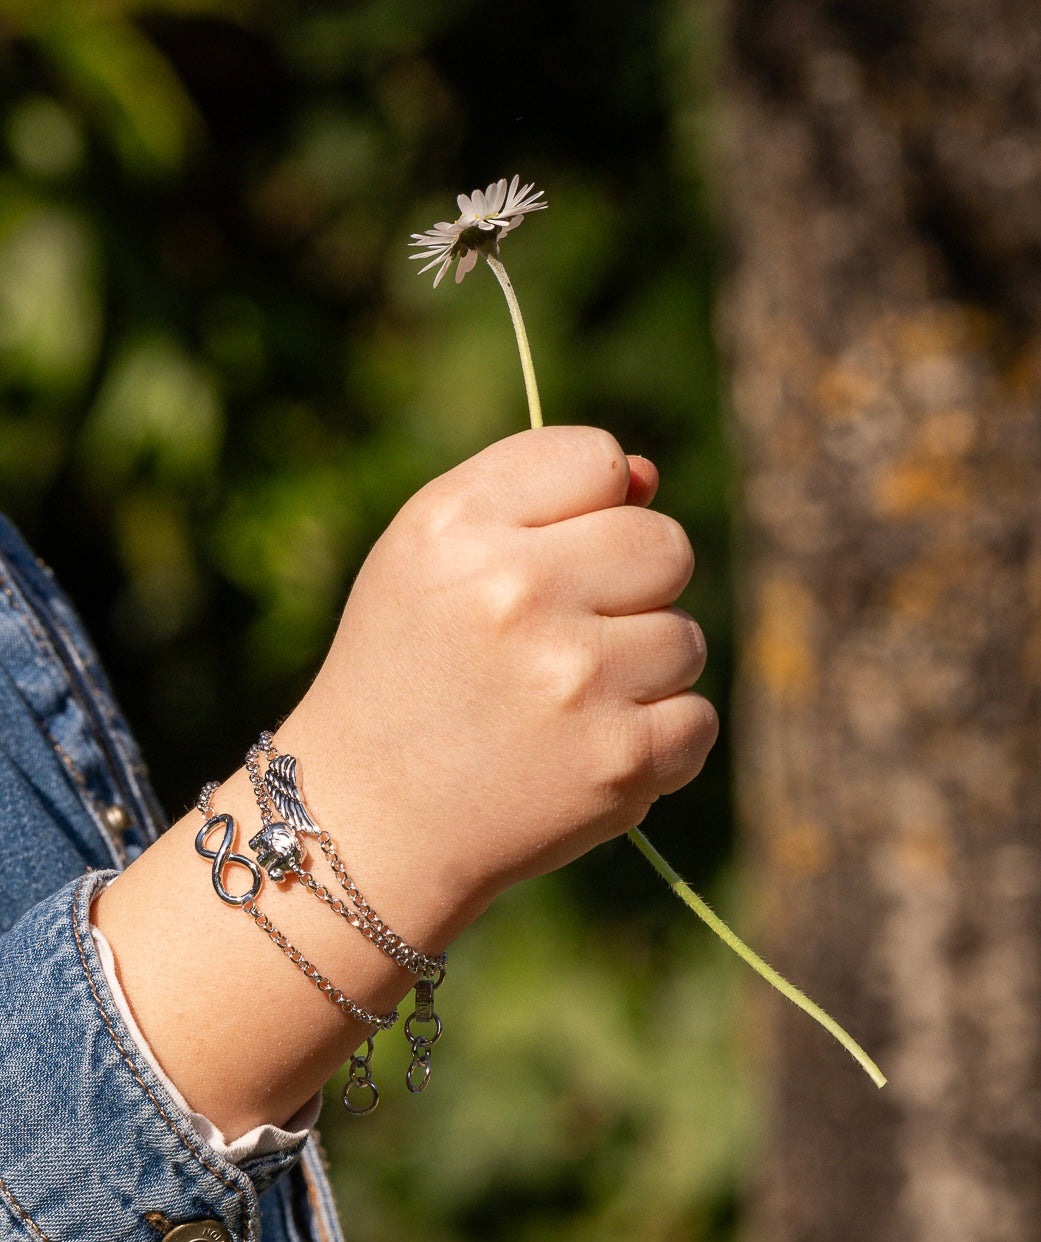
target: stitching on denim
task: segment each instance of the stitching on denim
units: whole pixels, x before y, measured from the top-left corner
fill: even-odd
[[[92,697],[113,740],[115,748],[132,777],[136,796],[144,806],[141,815],[134,814],[133,820],[146,839],[158,835],[158,827],[148,813],[148,772],[142,758],[133,745],[126,723],[110,690],[100,679],[96,653],[84,648],[65,618],[52,607],[56,625],[67,634],[70,642],[82,661],[82,670],[92,692]],[[0,554],[0,592],[7,600],[12,612],[18,613],[27,627],[34,658],[49,663],[55,651],[52,641],[6,569],[5,561]],[[67,770],[82,794],[89,797],[86,775],[77,764],[56,742],[49,724],[43,722],[44,731]],[[52,581],[54,576],[47,566],[37,559],[37,563]],[[122,842],[114,841],[117,851],[122,856]],[[102,824],[102,830],[110,840],[111,836]]]
[[[317,1129],[313,1129],[307,1147],[312,1148],[310,1157],[305,1150],[300,1163],[301,1174],[304,1180],[315,1226],[320,1232],[322,1242],[336,1242],[330,1228],[329,1212],[335,1210],[330,1203],[328,1194],[318,1181],[321,1173],[328,1168],[325,1153],[320,1140]],[[312,1158],[316,1168],[311,1167]]]
[[[86,791],[86,778],[64,749],[54,738],[48,728],[48,738],[52,748],[68,771],[73,780],[82,791]]]
[[[0,586],[12,609],[19,612],[24,612],[21,601],[15,592],[7,577],[0,572]]]
[[[4,1182],[0,1178],[0,1191],[10,1203],[16,1213],[42,1242],[51,1242],[47,1235],[43,1233],[27,1213]]]
[[[73,931],[82,966],[94,1001],[112,1039],[135,1080],[150,1100],[173,1134],[214,1177],[238,1196],[243,1211],[243,1225],[248,1236],[252,1233],[249,1223],[249,1208],[244,1191],[226,1178],[222,1172],[207,1161],[201,1151],[182,1134],[157,1097],[140,1075],[129,1053],[122,1043],[105,1010],[91,974],[84,949],[76,916],[83,890],[90,881],[86,879],[77,887],[73,909]]]
[[[2,564],[0,564],[0,588],[13,609],[21,614],[28,624],[31,638],[37,650],[34,654],[39,655],[42,647],[53,652],[53,647],[48,637],[40,626],[32,609],[26,607],[24,600],[11,581],[2,571]],[[51,729],[44,725],[47,736],[58,756],[81,791],[86,792],[86,780],[76,765],[54,738]]]
[[[43,630],[32,609],[27,607],[24,599],[9,575],[3,572],[3,562],[0,560],[0,584],[12,610],[19,613],[25,620],[32,640],[37,647],[47,645]]]
[[[123,841],[113,836],[102,821],[98,811],[97,801],[92,795],[85,775],[77,764],[53,736],[49,726],[46,726],[46,733],[52,749],[63,765],[76,786],[87,810],[94,820],[96,826],[113,849],[114,857],[123,868],[126,864],[126,850]]]
[[[0,564],[0,586],[9,603],[13,610],[20,612],[25,612],[21,600],[15,591],[8,576],[2,572],[2,564]]]

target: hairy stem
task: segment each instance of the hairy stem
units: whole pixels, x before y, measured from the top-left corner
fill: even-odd
[[[628,835],[633,844],[647,858],[678,897],[703,920],[721,940],[783,995],[822,1025],[854,1058],[880,1089],[888,1081],[873,1060],[834,1019],[770,966],[742,941],[681,878],[664,858],[638,829],[632,829]]]
[[[503,290],[509,309],[516,337],[524,379],[529,411],[529,417],[532,428],[541,427],[543,423],[541,407],[533,362],[523,319],[517,298],[507,273],[500,260],[485,252],[484,257]]]
[[[834,1019],[770,966],[741,940],[682,879],[640,831],[634,828],[628,834],[631,841],[657,871],[677,896],[731,949],[784,996],[824,1027],[854,1058],[878,1087],[884,1086],[887,1080],[873,1060]],[[515,331],[525,384],[532,428],[544,425],[533,362],[521,311],[511,282],[501,261],[486,252],[484,256],[504,292]]]

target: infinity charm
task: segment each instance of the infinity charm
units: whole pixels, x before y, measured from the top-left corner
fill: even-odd
[[[200,856],[212,860],[211,879],[217,895],[227,904],[241,906],[256,897],[261,887],[262,875],[259,867],[251,858],[231,851],[235,835],[235,822],[230,814],[222,813],[209,818],[199,831],[195,840],[195,849]],[[249,890],[237,897],[225,887],[222,877],[223,869],[229,865],[239,865],[249,871],[252,880]],[[224,829],[222,840],[216,851],[209,850],[204,843],[212,831],[222,824]]]

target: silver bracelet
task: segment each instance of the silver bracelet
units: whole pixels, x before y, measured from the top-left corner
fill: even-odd
[[[227,904],[240,907],[283,953],[344,1015],[378,1031],[389,1029],[399,1020],[398,1010],[382,1015],[369,1011],[347,996],[304,956],[257,905],[255,900],[263,881],[263,873],[254,860],[233,850],[236,828],[234,819],[229,814],[214,814],[211,797],[219,784],[211,782],[203,787],[195,805],[206,819],[195,838],[195,851],[211,862],[211,880],[218,897]],[[342,1096],[343,1106],[349,1114],[359,1116],[372,1112],[379,1102],[379,1093],[371,1074],[373,1038],[369,1035],[365,1053],[352,1055],[347,1083]],[[250,875],[250,886],[240,893],[230,891],[225,881],[224,870],[229,866],[240,866]],[[218,827],[222,830],[222,840],[216,850],[208,849],[207,842]],[[415,1040],[409,1031],[408,1035],[416,1060]],[[360,1103],[355,1097],[358,1091],[364,1092]]]
[[[258,856],[258,862],[277,883],[291,874],[314,896],[359,931],[379,949],[411,973],[441,982],[446,968],[447,954],[428,956],[413,948],[389,928],[363,896],[337,854],[330,834],[318,827],[306,807],[299,784],[297,759],[291,755],[279,755],[271,732],[264,732],[247,753],[245,763],[261,815],[262,829],[248,843]],[[352,906],[335,897],[302,865],[306,854],[300,836],[315,838]],[[260,761],[266,760],[266,770],[261,776]]]
[[[262,828],[248,843],[258,854],[258,861],[277,882],[292,874],[305,888],[396,962],[420,977],[414,987],[415,1008],[405,1023],[405,1033],[413,1053],[406,1074],[406,1085],[411,1093],[422,1092],[429,1081],[431,1050],[442,1034],[442,1021],[433,1008],[433,992],[444,982],[447,958],[445,953],[430,957],[416,950],[388,928],[359,891],[336,852],[330,834],[317,825],[306,806],[298,777],[298,762],[294,756],[279,753],[272,734],[265,730],[247,752],[245,764],[261,814]],[[300,837],[314,837],[354,909],[332,895],[303,865],[305,850]],[[262,758],[267,766],[262,776],[260,768]],[[275,820],[276,811],[283,819]]]
[[[375,1015],[347,997],[303,955],[257,906],[256,899],[266,875],[277,884],[292,876],[313,895],[399,965],[419,977],[414,985],[415,1007],[403,1026],[413,1054],[404,1078],[410,1093],[420,1093],[429,1082],[431,1050],[442,1034],[442,1023],[433,1006],[433,993],[444,982],[447,954],[428,956],[413,948],[387,926],[360,892],[337,853],[331,835],[316,824],[303,801],[295,756],[278,754],[272,734],[266,731],[247,753],[245,764],[261,814],[261,830],[248,841],[257,858],[234,852],[235,823],[231,815],[214,813],[213,797],[220,783],[207,782],[195,802],[205,821],[195,840],[196,852],[210,860],[213,888],[223,902],[241,907],[271,940],[346,1016],[382,1031],[397,1022],[399,1014]],[[352,1056],[341,1101],[351,1115],[364,1115],[376,1108],[380,1095],[371,1075],[372,1036],[363,1052]],[[302,838],[314,838],[351,905],[334,895],[304,866],[307,852]],[[237,893],[228,889],[224,872],[233,865],[247,871],[249,886]],[[206,844],[218,828],[222,829],[221,844],[213,851]]]

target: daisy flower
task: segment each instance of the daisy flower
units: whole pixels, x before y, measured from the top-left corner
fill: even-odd
[[[513,323],[526,389],[531,427],[542,427],[542,415],[531,352],[515,292],[499,257],[500,239],[522,223],[526,214],[546,208],[541,191],[534,191],[532,183],[521,187],[516,174],[508,184],[505,179],[457,198],[460,214],[454,222],[440,222],[422,234],[413,234],[409,245],[419,251],[409,258],[426,261],[421,273],[437,267],[433,285],[437,286],[454,260],[458,260],[455,279],[459,284],[482,256],[496,277],[504,293]],[[829,1015],[773,969],[737,936],[678,874],[636,827],[627,834],[633,843],[675,892],[727,945],[780,992],[829,1031],[856,1059],[879,1087],[885,1084],[885,1076],[852,1037]]]
[[[454,260],[458,259],[455,279],[458,284],[475,265],[481,253],[497,257],[500,238],[523,222],[525,214],[545,208],[548,204],[540,200],[544,191],[534,190],[532,182],[521,187],[516,174],[508,184],[505,178],[487,186],[486,190],[475,189],[470,195],[460,194],[457,199],[460,215],[454,222],[439,222],[424,233],[414,234],[409,245],[420,250],[409,258],[427,261],[420,274],[438,266],[434,282],[436,287]]]
[[[504,235],[521,224],[527,213],[544,209],[548,205],[542,200],[543,190],[534,190],[532,182],[520,187],[518,175],[514,175],[508,184],[505,178],[487,186],[485,190],[475,189],[470,195],[460,194],[457,198],[460,214],[454,222],[440,222],[423,234],[413,234],[409,245],[420,251],[409,258],[427,261],[419,274],[437,267],[434,283],[436,287],[454,260],[458,260],[455,279],[458,284],[483,256],[499,283],[506,298],[516,336],[528,403],[530,422],[533,427],[542,426],[542,413],[531,352],[518,301],[508,276],[499,258],[499,242]]]

